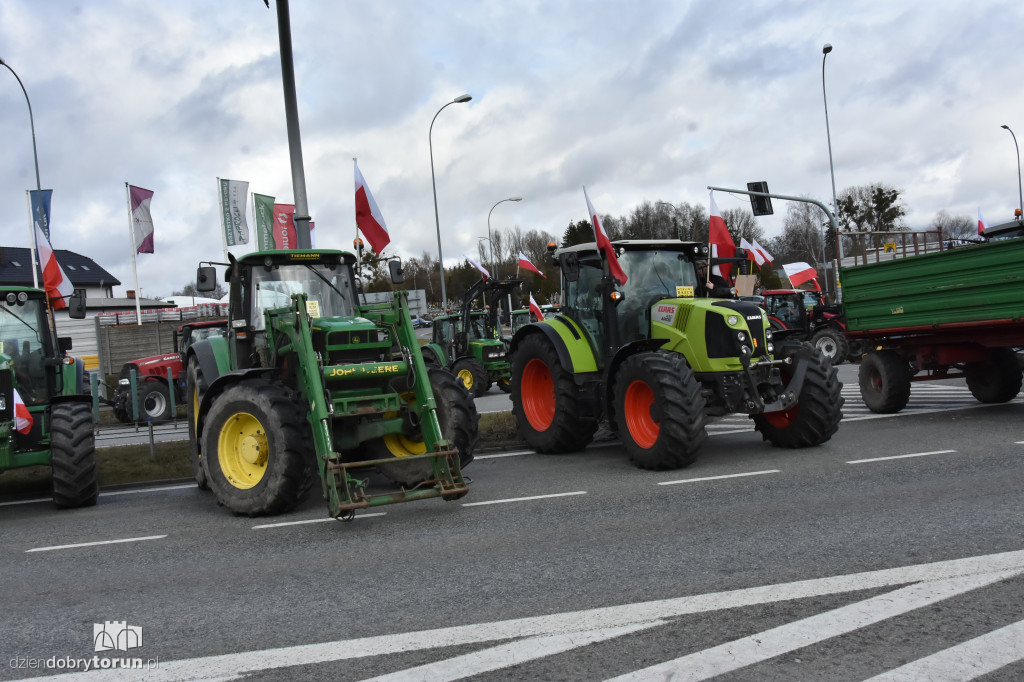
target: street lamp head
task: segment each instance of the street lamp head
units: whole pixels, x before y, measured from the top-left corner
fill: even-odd
[[[469,101],[473,98],[468,94],[464,94],[457,97],[452,101],[455,103],[464,103]]]
[[[826,43],[823,47],[822,52],[826,55],[831,52],[833,48],[831,44]]]
[[[1005,125],[1001,125],[1001,128],[1009,130],[1009,126],[1004,124]],[[0,63],[2,63],[1,61]]]
[[[518,202],[522,201],[522,197],[521,197],[515,196],[517,197],[511,197],[508,199],[509,201]]]

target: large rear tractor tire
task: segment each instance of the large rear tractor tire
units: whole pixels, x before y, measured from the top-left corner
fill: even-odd
[[[57,507],[70,508],[91,506],[96,503],[99,492],[95,454],[95,444],[91,411],[88,403],[56,403],[51,408],[51,456],[53,499]]]
[[[1009,348],[991,348],[987,360],[980,362],[967,364],[964,371],[967,385],[973,396],[982,403],[1005,403],[1016,397],[1022,387],[1022,371],[1016,354]]]
[[[428,374],[436,406],[436,413],[443,437],[458,450],[460,469],[465,467],[473,460],[473,453],[479,436],[478,431],[479,416],[472,397],[449,371],[442,368],[428,367]],[[401,461],[404,456],[427,453],[427,446],[423,439],[422,430],[418,429],[416,433],[409,436],[402,434],[392,434],[373,442],[369,448],[374,458],[393,457],[396,462],[378,465],[378,469],[384,476],[401,485],[412,486],[434,477],[429,460]]]
[[[140,422],[158,422],[169,421],[172,417],[169,391],[167,385],[157,380],[150,380],[142,383],[138,391],[138,401],[139,407],[138,411]]]
[[[622,364],[616,374],[613,409],[619,437],[632,461],[641,469],[662,470],[686,467],[696,460],[707,436],[706,430],[705,401],[701,393],[701,386],[683,356],[674,353],[646,352],[629,357]]]
[[[542,454],[566,453],[580,450],[590,443],[597,428],[597,421],[587,414],[570,372],[562,366],[556,351],[546,336],[534,333],[523,339],[512,358],[511,371],[512,382],[511,389],[512,410],[518,432],[530,447]]]
[[[280,514],[293,508],[310,488],[311,459],[314,455],[310,431],[300,396],[280,383],[264,379],[246,379],[225,389],[214,401],[206,418],[202,436],[203,461],[209,485],[219,502],[235,513],[252,516]]]
[[[189,362],[186,374],[186,388],[185,395],[186,413],[189,431],[189,457],[194,479],[201,490],[208,490],[209,486],[205,469],[202,462],[202,457],[200,449],[200,435],[197,428],[199,406],[202,398],[208,386],[202,376],[198,360],[193,356]]]
[[[792,357],[794,364],[781,368],[783,381],[788,383],[801,364],[806,367],[804,381],[796,404],[787,410],[752,415],[756,430],[761,433],[764,439],[777,447],[800,448],[819,445],[829,440],[837,430],[842,417],[841,408],[844,402],[841,392],[842,386],[836,369],[825,356],[812,346],[806,343],[786,342],[782,350],[782,357]]]
[[[906,407],[910,396],[911,377],[908,362],[893,350],[868,351],[862,358],[859,371],[859,385],[862,398],[865,404],[872,412],[886,414],[896,413]]]
[[[490,382],[483,364],[473,358],[466,357],[458,360],[452,365],[452,371],[456,378],[472,396],[480,396],[484,394],[490,386]]]
[[[849,353],[849,344],[842,332],[837,329],[830,327],[825,327],[814,333],[811,339],[811,344],[816,348],[829,360],[832,365],[837,365],[841,364],[846,360]]]

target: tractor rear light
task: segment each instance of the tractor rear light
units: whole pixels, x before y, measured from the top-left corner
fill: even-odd
[[[618,302],[622,300],[624,296],[621,292],[617,291],[612,291],[609,296],[612,301]]]
[[[65,356],[62,360],[62,364],[67,365],[73,365],[75,362],[75,358],[74,358],[70,356]]]

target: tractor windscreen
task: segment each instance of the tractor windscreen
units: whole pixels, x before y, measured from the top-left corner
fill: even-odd
[[[264,311],[292,306],[292,294],[306,293],[307,297],[306,310],[311,318],[354,317],[354,299],[347,268],[340,264],[283,264],[266,267],[256,267],[252,269],[253,289],[251,319],[255,329],[264,329]]]
[[[693,264],[681,254],[675,251],[639,250],[626,250],[619,257],[619,261],[628,277],[627,283],[623,288],[627,300],[639,298],[645,302],[654,296],[669,298],[680,296],[677,287],[690,287],[689,295],[693,296],[693,289],[697,283]]]
[[[47,352],[45,341],[48,331],[43,300],[38,298],[26,298],[12,293],[0,297],[0,341],[2,341],[2,353],[10,358],[17,380],[18,391],[25,403],[31,405],[47,400],[43,359]]]

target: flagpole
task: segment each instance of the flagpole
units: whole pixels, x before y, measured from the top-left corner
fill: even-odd
[[[360,236],[358,222],[356,219],[355,230],[355,236],[353,244],[357,259],[357,266],[356,273],[358,277],[362,277],[361,266],[361,251],[358,247]],[[362,302],[365,306],[366,302],[365,282],[363,282],[363,298]],[[357,162],[357,157],[352,157],[354,165],[354,176],[358,165]],[[358,207],[354,205],[354,211],[358,211]]]
[[[141,317],[140,294],[138,283],[136,259],[136,248],[134,242],[134,223],[131,205],[131,200],[129,183],[125,182],[126,192],[126,202],[128,215],[129,241],[131,253],[133,274],[135,290],[135,300],[138,326],[142,326]]]
[[[228,249],[226,237],[225,209],[223,201],[224,198],[222,192],[221,180],[218,176],[216,179],[218,211],[220,215],[222,244],[224,256],[224,261],[228,263]]]
[[[38,257],[38,250],[34,220],[31,205],[31,201],[30,190],[26,190],[27,210],[29,218],[30,240],[30,254],[31,266],[33,277],[33,288],[39,288],[38,271],[39,270]]]

